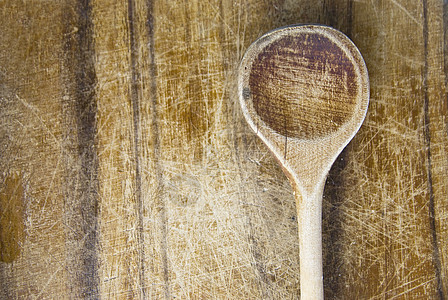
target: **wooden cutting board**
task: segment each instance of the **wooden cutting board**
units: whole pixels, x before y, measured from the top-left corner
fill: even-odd
[[[236,93],[236,69],[248,45],[266,31],[293,23],[318,23],[332,26],[348,35],[359,48],[370,72],[371,98],[367,118],[359,133],[337,160],[329,175],[324,195],[324,282],[326,299],[445,299],[448,295],[448,138],[447,134],[448,4],[444,1],[429,0],[415,1],[393,0],[354,1],[345,0],[151,1],[133,0],[25,1],[8,0],[0,2],[0,299],[128,298],[152,299],[296,299],[299,295],[298,237],[294,197],[290,185],[272,156],[246,125],[240,110]]]

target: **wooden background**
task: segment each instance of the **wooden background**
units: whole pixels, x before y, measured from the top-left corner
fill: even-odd
[[[359,48],[366,61],[371,79],[371,100],[367,118],[358,135],[337,160],[327,181],[324,200],[324,279],[326,299],[446,299],[448,295],[448,130],[447,126],[448,8],[447,0],[244,0],[63,0],[0,0],[0,299],[100,298],[115,299],[298,299],[299,291],[297,222],[292,189],[275,160],[243,120],[236,95],[235,72],[245,49],[260,35],[279,26],[298,23],[319,23],[333,26],[348,35]]]

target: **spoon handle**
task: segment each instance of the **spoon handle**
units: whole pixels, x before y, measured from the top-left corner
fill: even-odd
[[[312,194],[308,195],[304,194],[300,195],[297,190],[295,193],[297,205],[299,240],[300,283],[301,300],[317,299],[316,300],[324,299],[323,284],[322,249],[322,198],[325,179],[324,182],[318,186]]]

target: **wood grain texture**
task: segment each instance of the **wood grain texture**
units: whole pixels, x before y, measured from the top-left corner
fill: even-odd
[[[299,277],[297,224],[294,199],[289,183],[266,148],[248,128],[238,106],[235,71],[244,52],[257,37],[277,27],[298,23],[321,23],[335,27],[349,36],[359,48],[368,66],[371,85],[371,101],[367,118],[360,132],[336,162],[328,177],[324,199],[324,266],[325,294],[327,299],[444,299],[448,296],[447,103],[447,3],[434,0],[410,1],[388,0],[358,1],[343,0],[201,1],[136,0],[22,1],[0,1],[0,210],[1,226],[0,298],[15,299],[41,298],[240,299],[296,299]]]

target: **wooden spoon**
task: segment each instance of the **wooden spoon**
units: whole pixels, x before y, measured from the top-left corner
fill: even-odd
[[[280,163],[293,188],[297,206],[299,235],[300,279],[301,299],[323,299],[322,244],[321,220],[322,216],[322,194],[327,175],[335,159],[354,136],[360,127],[365,117],[369,100],[369,86],[368,75],[364,60],[355,45],[342,33],[329,27],[318,25],[297,25],[274,30],[266,34],[254,42],[248,49],[243,59],[238,72],[238,93],[243,113],[250,126],[264,142]]]

